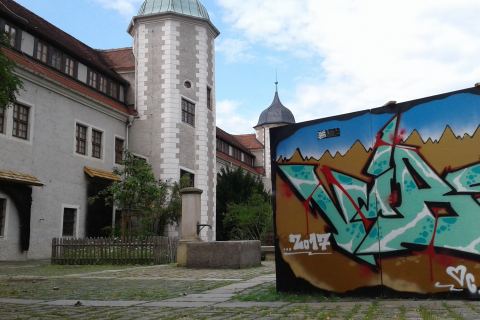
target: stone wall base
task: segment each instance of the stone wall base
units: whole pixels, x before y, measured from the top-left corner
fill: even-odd
[[[177,250],[177,262],[178,266],[193,268],[229,268],[234,269],[254,267],[261,265],[261,245],[259,240],[248,240],[246,241],[226,241],[200,242],[180,241]]]

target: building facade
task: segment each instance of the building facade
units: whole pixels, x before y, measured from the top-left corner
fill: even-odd
[[[128,29],[133,41],[133,47],[107,50],[96,50],[69,35],[12,0],[0,0],[0,27],[10,38],[11,48],[1,48],[2,52],[16,64],[15,73],[24,82],[16,104],[0,111],[0,260],[50,258],[51,240],[55,237],[82,237],[108,235],[108,229],[115,225],[116,210],[101,202],[89,203],[88,198],[118,179],[111,170],[121,164],[123,150],[127,149],[150,163],[157,178],[177,182],[182,175],[187,175],[194,186],[202,190],[200,223],[213,225],[211,229],[204,228],[200,237],[208,241],[215,240],[215,202],[216,174],[223,167],[241,167],[249,173],[265,177],[265,147],[268,141],[253,134],[234,136],[216,127],[215,112],[215,63],[214,42],[219,32],[212,23],[203,5],[197,0],[144,1],[137,15],[133,17]]]

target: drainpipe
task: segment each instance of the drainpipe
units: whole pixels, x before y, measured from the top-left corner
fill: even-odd
[[[135,117],[131,115],[129,115],[126,122],[126,126],[125,143],[125,150],[128,150],[129,142],[129,128],[132,126],[135,119]]]

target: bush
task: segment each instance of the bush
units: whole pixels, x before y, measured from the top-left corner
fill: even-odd
[[[229,231],[228,235],[230,239],[247,240],[260,240],[264,243],[273,231],[272,210],[268,197],[266,197],[255,192],[245,203],[240,203],[238,204],[232,203],[228,205],[226,214],[224,218],[224,225]]]
[[[216,206],[216,228],[217,240],[231,240],[230,235],[232,234],[231,225],[226,225],[224,222],[228,207],[237,204],[241,204],[246,205],[251,198],[255,194],[265,199],[269,199],[268,193],[264,191],[264,186],[260,178],[252,175],[239,168],[234,169],[226,168],[228,169],[223,168],[217,177],[217,182],[216,197],[217,201]]]

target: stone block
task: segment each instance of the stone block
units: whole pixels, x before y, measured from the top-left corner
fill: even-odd
[[[229,268],[234,269],[254,267],[261,265],[261,248],[260,241],[256,240],[249,240],[245,241],[225,241],[203,242],[182,242],[179,246],[179,250],[177,256],[177,262],[179,266],[183,266],[191,268]]]

